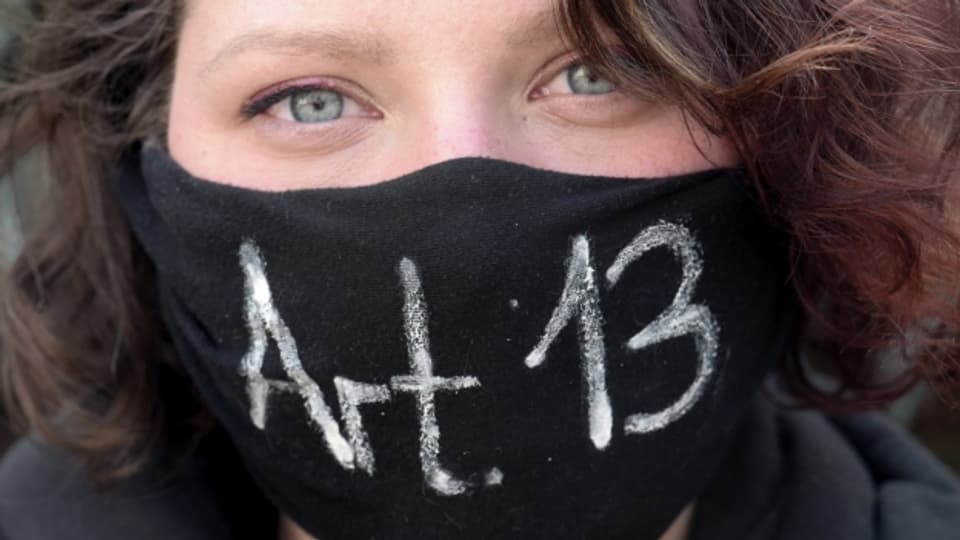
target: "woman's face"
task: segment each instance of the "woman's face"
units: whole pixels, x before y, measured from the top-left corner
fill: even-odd
[[[387,180],[445,160],[471,156],[489,157],[570,173],[612,176],[664,176],[735,164],[738,158],[725,140],[710,136],[687,120],[679,109],[665,102],[622,93],[578,64],[576,55],[562,39],[554,20],[554,0],[393,0],[291,0],[270,3],[253,0],[190,0],[179,46],[172,97],[168,143],[174,158],[195,176],[255,189],[278,190],[290,188],[363,185]]]
[[[736,164],[737,157],[727,143],[686,122],[679,108],[663,102],[622,93],[578,64],[576,55],[562,39],[554,19],[555,0],[407,0],[385,3],[381,0],[288,0],[278,4],[249,0],[189,0],[178,50],[167,143],[175,159],[195,176],[258,189],[364,185],[386,180],[444,160],[469,156],[491,157],[564,172],[613,176],[662,176]]]

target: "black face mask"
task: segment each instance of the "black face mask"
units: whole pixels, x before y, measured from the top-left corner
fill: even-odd
[[[255,479],[276,507],[318,538],[657,538],[702,489],[722,459],[741,416],[769,369],[787,353],[797,309],[787,278],[784,241],[765,221],[740,170],[716,170],[669,178],[631,180],[567,174],[484,158],[455,159],[374,186],[263,192],[192,178],[161,149],[145,148],[126,156],[115,186],[137,236],[156,266],[163,315],[183,364],[233,440]]]

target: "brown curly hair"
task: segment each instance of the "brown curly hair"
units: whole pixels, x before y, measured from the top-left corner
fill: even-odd
[[[959,0],[743,0],[720,2],[708,0],[564,0],[558,10],[558,24],[571,43],[603,74],[632,91],[649,93],[682,105],[692,119],[733,140],[772,220],[788,232],[793,248],[793,281],[808,313],[795,352],[781,364],[781,375],[806,402],[827,409],[878,406],[905,392],[922,375],[943,390],[958,382],[960,237],[952,215],[960,177],[960,6]],[[32,147],[44,150],[54,182],[45,217],[4,279],[0,304],[0,380],[8,411],[21,427],[84,456],[102,480],[130,474],[171,425],[162,375],[177,365],[152,306],[152,271],[121,216],[106,181],[117,156],[133,142],[162,134],[182,3],[176,0],[47,0],[28,18],[4,63],[0,88],[0,174],[10,171],[14,160]],[[891,353],[904,359],[904,367],[894,379],[880,377],[878,368]],[[810,368],[825,371],[842,384],[830,391],[809,382]],[[613,54],[604,44],[612,31],[627,54]]]

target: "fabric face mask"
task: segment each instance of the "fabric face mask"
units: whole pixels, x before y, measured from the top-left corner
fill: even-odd
[[[116,179],[116,188],[136,234],[156,266],[163,315],[183,364],[235,443],[255,479],[273,504],[318,538],[657,538],[710,479],[766,372],[786,354],[797,310],[786,276],[784,242],[759,213],[740,170],[715,170],[671,178],[627,179],[564,174],[486,158],[459,158],[372,186],[263,192],[192,178],[161,149],[148,147],[129,153]]]

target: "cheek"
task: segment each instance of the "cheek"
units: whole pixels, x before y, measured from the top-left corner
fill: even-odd
[[[684,174],[705,169],[736,166],[742,161],[735,147],[729,138],[711,133],[678,110],[673,109],[663,125],[659,126],[657,136],[649,141],[646,148],[651,160],[657,164],[654,176],[663,176]]]
[[[742,161],[731,140],[726,137],[715,135],[688,119],[679,108],[664,107],[637,125],[617,130],[598,130],[587,135],[573,134],[561,128],[535,128],[530,136],[526,154],[519,159],[541,168],[555,169],[578,174],[624,177],[652,177],[680,175],[707,169],[736,166]]]

